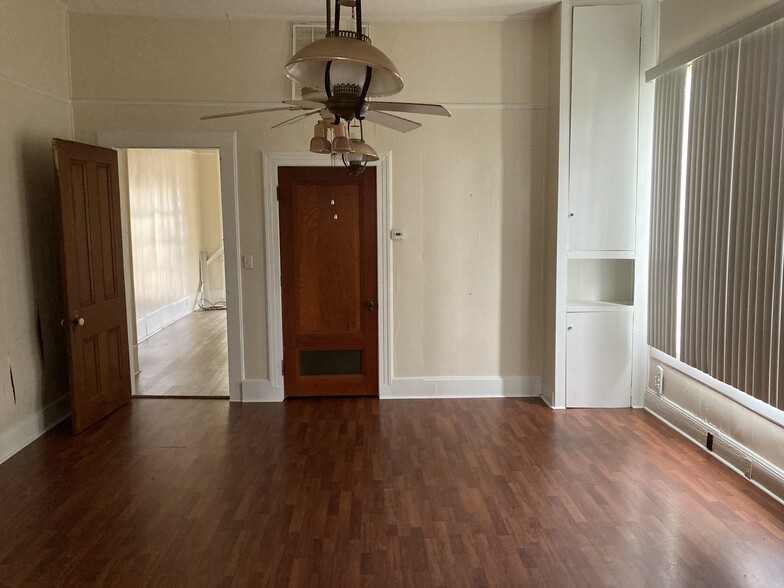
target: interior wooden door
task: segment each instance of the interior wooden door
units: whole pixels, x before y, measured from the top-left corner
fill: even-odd
[[[58,197],[61,216],[61,258],[65,312],[62,324],[66,330],[68,352],[73,431],[78,433],[130,400],[131,384],[123,261],[117,155],[114,150],[56,139],[53,144]]]
[[[286,396],[378,395],[378,326],[375,168],[368,168],[359,176],[350,176],[345,168],[315,167],[283,167],[278,169],[284,356],[284,388]]]

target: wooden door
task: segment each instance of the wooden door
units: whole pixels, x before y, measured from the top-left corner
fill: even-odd
[[[55,139],[53,144],[58,198],[61,216],[61,266],[65,302],[63,326],[66,330],[69,364],[72,430],[78,433],[130,400],[131,382],[124,278],[117,155],[114,150]]]
[[[279,195],[285,396],[378,395],[378,326],[375,168],[367,168],[361,176],[350,176],[345,168],[309,167],[279,167]]]

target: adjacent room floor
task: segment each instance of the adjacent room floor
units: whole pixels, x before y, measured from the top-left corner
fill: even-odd
[[[226,402],[139,398],[76,438],[62,424],[0,466],[0,583],[9,586],[29,585],[294,586],[778,586],[784,579],[784,507],[642,410],[551,410],[535,399],[427,400],[327,399],[239,405]]]
[[[136,377],[136,396],[229,397],[227,335],[225,310],[210,311],[196,311],[180,319],[141,342],[138,349],[141,371]]]

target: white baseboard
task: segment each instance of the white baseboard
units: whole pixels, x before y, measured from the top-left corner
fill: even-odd
[[[382,389],[380,397],[384,399],[439,398],[479,398],[502,397],[539,397],[541,393],[541,385],[539,377],[518,377],[441,377],[419,378],[393,378],[391,384],[388,389]]]
[[[645,393],[645,409],[656,417],[688,439],[704,449],[737,473],[743,476],[784,505],[784,471],[769,462],[712,425],[674,402],[648,388]],[[706,446],[707,433],[713,434],[713,451],[709,451]]]
[[[389,386],[381,386],[380,399],[445,398],[482,398],[505,397],[540,397],[541,385],[538,377],[458,377],[454,378],[394,378]],[[243,380],[242,385],[242,402],[279,402],[284,400],[283,391],[273,387],[269,380]]]
[[[281,402],[285,399],[282,390],[274,388],[269,380],[243,380],[241,385],[242,397],[242,402]]]
[[[185,316],[193,311],[196,299],[196,294],[192,294],[140,318],[137,318],[137,340],[140,342]]]
[[[70,395],[66,395],[45,407],[42,411],[25,418],[0,436],[0,463],[2,463],[52,428],[70,416]]]

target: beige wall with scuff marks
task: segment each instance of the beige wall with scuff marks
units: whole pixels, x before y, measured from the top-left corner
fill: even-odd
[[[72,138],[72,121],[69,97],[67,17],[65,11],[49,0],[4,0],[0,9],[0,177],[0,301],[3,311],[0,315],[0,461],[41,432],[41,423],[51,425],[51,419],[63,414],[46,409],[67,394],[67,373],[64,342],[59,322],[61,318],[61,292],[59,271],[58,226],[55,200],[51,141],[53,137]]]
[[[661,0],[660,5],[660,26],[659,61],[663,61],[680,53],[695,44],[712,36],[750,16],[774,4],[779,0]]]
[[[369,124],[365,137],[377,150],[393,152],[392,225],[406,230],[407,240],[392,243],[394,376],[541,376],[544,179],[549,58],[549,23],[547,17],[529,20],[465,23],[373,23],[373,41],[395,61],[406,81],[406,90],[394,99],[455,103],[453,118],[421,117],[423,128],[403,135]],[[122,18],[72,14],[70,20],[75,126],[79,141],[95,141],[97,131],[236,131],[238,148],[240,238],[242,253],[254,255],[256,268],[242,271],[243,324],[246,379],[262,379],[268,377],[264,254],[262,152],[306,151],[313,125],[305,123],[270,130],[289,113],[200,122],[201,115],[244,108],[248,102],[275,102],[290,96],[290,85],[281,73],[290,51],[290,24],[283,22]]]

